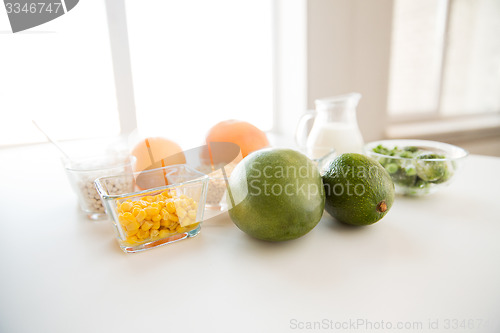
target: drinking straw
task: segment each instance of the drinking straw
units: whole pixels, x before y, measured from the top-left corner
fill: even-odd
[[[47,139],[61,152],[68,161],[70,161],[72,160],[69,156],[59,144],[56,140],[51,138],[38,124],[35,120],[32,120],[33,123],[42,134],[44,134]]]

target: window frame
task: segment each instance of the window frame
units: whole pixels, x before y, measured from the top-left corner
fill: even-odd
[[[125,0],[105,0],[106,13],[108,22],[108,29],[115,84],[115,87],[121,135],[128,135],[137,128],[137,122],[132,72],[129,43],[126,13]]]
[[[366,73],[355,73],[357,80],[338,85],[334,83],[318,70],[322,67],[331,67],[330,60],[321,56],[325,51],[328,55],[328,45],[347,45],[353,52],[361,48],[360,44],[368,41],[363,34],[373,29],[374,20],[367,22],[363,18],[370,14],[366,3],[362,0],[343,1],[305,0],[271,0],[273,28],[273,94],[274,98],[272,136],[287,137],[285,142],[291,143],[297,121],[306,110],[314,107],[314,100],[325,96],[325,90],[334,94],[350,91],[352,86],[368,87],[360,83],[359,75],[372,76],[378,75],[379,86],[374,89],[369,88],[368,97],[378,96],[371,103],[371,110],[361,101],[358,117],[366,141],[392,137],[391,133],[401,125],[406,126],[411,123],[423,124],[428,123],[466,123],[473,119],[500,117],[500,113],[490,113],[469,115],[443,116],[439,111],[441,100],[446,54],[446,38],[449,27],[451,0],[445,0],[446,18],[443,31],[441,67],[437,106],[436,111],[424,113],[411,113],[403,115],[390,115],[388,109],[390,56],[385,59],[379,55],[390,54],[393,10],[394,0],[380,0],[377,6],[377,14],[381,19],[390,15],[391,23],[382,25],[376,35],[382,38],[382,43],[376,46],[381,49],[377,60],[378,70],[365,67]],[[124,0],[105,0],[108,18],[117,94],[121,133],[128,134],[137,127],[136,112],[135,106]],[[352,39],[332,34],[328,29],[335,25],[320,29],[314,24],[318,13],[332,13],[332,11],[344,11],[350,14],[353,21],[357,26],[349,32]],[[353,68],[368,59],[354,53],[346,67]],[[428,133],[422,133],[419,137],[432,138]],[[445,131],[439,135],[447,135]],[[466,126],[462,131],[467,132]]]
[[[447,57],[449,50],[448,46],[449,37],[451,16],[453,0],[440,0],[443,2],[441,10],[445,11],[444,20],[440,34],[441,41],[440,45],[441,49],[440,70],[438,78],[438,90],[434,109],[427,112],[417,110],[401,114],[390,114],[389,109],[387,110],[389,122],[392,126],[405,125],[412,123],[418,124],[434,122],[440,122],[444,124],[447,122],[454,124],[465,123],[471,121],[479,121],[482,119],[493,119],[500,118],[500,109],[495,112],[479,112],[471,114],[443,115],[442,110],[442,103],[445,78],[445,72]],[[476,128],[472,125],[471,129]],[[461,126],[465,128],[468,126]]]

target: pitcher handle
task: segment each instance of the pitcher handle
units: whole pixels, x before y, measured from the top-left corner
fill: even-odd
[[[314,119],[316,115],[316,111],[314,110],[309,110],[304,114],[302,115],[298,122],[295,134],[295,141],[299,148],[303,148],[306,146],[307,138],[311,128],[309,126],[310,121]]]

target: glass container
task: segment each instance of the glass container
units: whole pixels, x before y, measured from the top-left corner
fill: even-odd
[[[120,155],[122,156],[97,156],[74,160],[63,160],[66,173],[72,187],[77,196],[81,210],[86,213],[87,217],[92,220],[97,220],[106,218],[105,210],[100,197],[94,185],[94,181],[98,178],[106,176],[110,176],[129,173],[133,172],[135,157]],[[134,185],[126,179],[116,179],[114,183],[109,185],[113,185],[117,191],[130,192]]]
[[[298,124],[296,132],[296,141],[300,148],[305,151],[307,156],[313,160],[317,160],[322,158],[334,151],[338,154],[347,153],[361,153],[363,146],[363,139],[358,124],[356,116],[356,109],[361,97],[360,93],[350,93],[350,94],[315,100],[316,109],[308,112],[302,116]]]
[[[115,227],[118,242],[123,252],[137,252],[196,236],[200,231],[204,213],[209,177],[202,173],[186,165],[174,165],[155,169],[109,177],[103,177],[96,180],[95,184],[104,204],[107,213],[111,218]],[[117,182],[132,182],[134,191],[121,191],[112,186]]]
[[[450,144],[434,141],[424,140],[397,139],[393,140],[383,140],[371,142],[364,146],[364,153],[376,160],[387,170],[395,186],[396,194],[411,196],[422,196],[431,194],[451,184],[456,177],[465,159],[468,155],[468,152],[462,148]]]

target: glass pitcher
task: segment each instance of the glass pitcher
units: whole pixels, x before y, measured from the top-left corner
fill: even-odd
[[[361,97],[360,93],[350,93],[350,94],[315,100],[316,110],[309,111],[301,117],[298,124],[296,134],[296,141],[300,148],[305,150],[308,157],[315,160],[319,160],[335,151],[335,154],[340,154],[348,152],[362,153],[363,139],[357,123],[356,112],[356,108]]]

